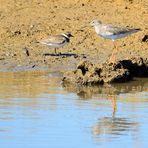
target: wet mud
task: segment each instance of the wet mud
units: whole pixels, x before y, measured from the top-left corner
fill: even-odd
[[[135,94],[137,92],[147,92],[148,90],[148,78],[142,78],[144,79],[138,78],[134,78],[134,81],[130,81],[126,83],[115,83],[111,84],[111,85],[107,83],[104,85],[96,85],[92,87],[88,85],[71,85],[71,83],[63,83],[63,85],[62,85],[65,90],[71,93],[75,93],[82,99],[91,99],[95,97],[93,96],[98,96],[99,93],[101,97],[102,96],[106,96],[106,98],[111,99],[109,98],[113,96],[115,97],[120,94],[126,94],[131,93]]]
[[[62,0],[44,0],[41,2],[37,0],[28,1],[24,0],[10,1],[12,0],[1,0],[0,5],[0,20],[1,24],[0,31],[0,71],[14,71],[37,70],[47,69],[51,71],[58,71],[63,72],[75,69],[78,64],[83,60],[91,61],[93,63],[101,64],[106,62],[106,61],[112,53],[113,45],[112,41],[103,39],[103,38],[97,36],[94,29],[89,26],[89,23],[94,19],[102,20],[102,22],[124,27],[128,26],[132,28],[141,28],[141,31],[126,38],[117,41],[118,49],[119,47],[117,58],[119,61],[123,60],[127,57],[129,58],[133,57],[137,58],[139,57],[146,58],[148,55],[148,44],[147,40],[148,30],[147,0],[143,0],[139,1],[135,0],[106,0],[108,1],[100,0]],[[68,45],[58,49],[59,54],[55,55],[54,50],[42,45],[36,44],[36,41],[48,38],[49,35],[58,34],[69,31],[70,31],[74,37],[73,37]],[[126,75],[126,70],[121,69],[120,74],[121,76]],[[89,27],[84,28],[85,25]]]
[[[130,58],[132,59],[122,60],[117,62],[113,64],[114,63],[106,63],[108,62],[101,64],[95,64],[89,61],[83,61],[78,64],[76,70],[72,71],[66,72],[63,77],[63,83],[67,83],[83,85],[92,85],[97,84],[95,85],[100,85],[108,83],[117,83],[126,82],[131,80],[135,77],[148,77],[148,59],[138,58]]]

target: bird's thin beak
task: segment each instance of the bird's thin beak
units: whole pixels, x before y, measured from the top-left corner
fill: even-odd
[[[75,37],[72,35],[70,35],[70,37]]]
[[[91,23],[89,23],[89,27],[93,27],[95,26]]]
[[[86,28],[91,26],[87,24],[85,25],[80,27],[77,31],[79,32],[80,31],[84,31],[85,27]]]
[[[82,29],[90,26],[88,24],[83,26],[80,28]]]
[[[90,26],[88,25],[84,25],[86,26],[82,26],[76,31],[82,31],[86,28]]]

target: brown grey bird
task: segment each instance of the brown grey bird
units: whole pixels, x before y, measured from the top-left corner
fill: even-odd
[[[37,42],[40,43],[44,45],[46,45],[50,48],[54,48],[55,50],[55,54],[57,54],[57,53],[56,49],[62,47],[70,42],[70,37],[73,37],[70,32],[65,32],[67,33],[63,33],[58,35],[52,35],[48,37],[50,38],[43,40]]]
[[[124,27],[123,29],[123,27],[119,27],[108,24],[104,24],[100,21],[96,20],[94,20],[89,24],[94,27],[97,34],[98,35],[106,39],[110,39],[114,42],[114,46],[111,56],[109,60],[110,63],[114,63],[116,59],[116,55],[117,51],[118,50],[116,45],[114,41],[118,39],[123,38],[127,36],[137,32],[141,30],[141,29],[138,28],[138,29]]]

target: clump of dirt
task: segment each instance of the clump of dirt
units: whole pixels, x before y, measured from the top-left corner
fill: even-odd
[[[128,60],[124,60],[120,61],[121,64],[124,69],[128,69],[129,70],[131,75],[133,76],[131,77],[148,77],[148,60],[146,57],[145,59],[141,58],[132,58]]]
[[[108,84],[101,86],[103,85],[96,85],[92,87],[87,85],[72,85],[68,83],[63,83],[63,85],[62,85],[64,89],[65,90],[71,93],[76,93],[80,100],[81,99],[91,99],[95,97],[93,96],[97,96],[97,98],[99,97],[98,93],[101,94],[101,98],[103,94],[106,98],[113,96],[116,97],[116,95],[127,93],[133,93],[133,89],[135,93],[136,92],[139,92],[148,91],[148,83],[147,78],[142,78],[144,79],[138,78],[134,78],[134,81],[131,81],[127,83],[117,83],[111,84],[113,85]]]
[[[69,71],[65,73],[62,80],[64,83],[68,83],[84,85],[102,84],[109,83],[115,83],[126,82],[133,79],[133,77],[138,76],[142,77],[143,76],[148,76],[148,63],[147,59],[137,58],[131,58],[133,59],[119,61],[113,64],[111,63],[106,63],[108,62],[101,64],[94,64],[89,61],[81,61],[77,66],[76,70],[72,71]]]

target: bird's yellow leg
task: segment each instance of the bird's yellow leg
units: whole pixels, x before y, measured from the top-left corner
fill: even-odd
[[[113,114],[115,114],[117,107],[116,103],[116,99],[117,98],[113,97],[111,99],[112,102]]]
[[[57,54],[57,51],[55,47],[55,54]]]
[[[116,103],[117,101],[117,97],[114,95],[109,95],[108,98],[109,99],[111,100],[112,110],[112,114],[114,117],[117,109],[117,105]]]
[[[117,48],[116,44],[115,43],[114,41],[114,45],[112,53],[109,60],[109,63],[113,63],[113,65],[116,61]]]

